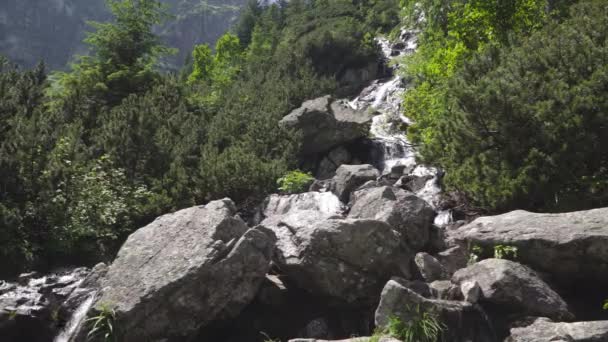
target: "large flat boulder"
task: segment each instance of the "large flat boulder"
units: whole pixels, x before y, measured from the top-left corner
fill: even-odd
[[[567,323],[561,322],[557,323],[545,318],[538,318],[531,325],[524,327],[520,327],[511,329],[511,336],[506,339],[505,342],[595,342],[608,341],[608,321],[598,321]]]
[[[397,279],[392,279],[387,283],[382,291],[380,302],[375,314],[375,322],[377,327],[382,328],[386,327],[393,316],[404,322],[408,322],[426,312],[436,316],[437,320],[444,326],[442,340],[453,342],[478,342],[497,341],[490,324],[486,319],[484,314],[479,307],[467,302],[429,299],[423,297],[407,287],[406,284]]]
[[[429,241],[430,231],[435,215],[434,210],[423,200],[412,193],[395,187],[387,186],[365,188],[354,192],[351,197],[352,208],[349,213],[349,218],[362,218],[379,220],[388,223],[404,237],[405,241],[413,250],[418,251],[425,247]]]
[[[236,208],[232,201],[224,199],[159,217],[154,222],[132,234],[121,248],[116,259],[110,267],[105,277],[101,279],[102,292],[96,303],[96,309],[103,305],[113,306],[117,315],[117,326],[121,327],[122,339],[126,341],[151,341],[189,336],[212,321],[236,316],[254,297],[268,270],[275,245],[275,238],[272,232],[263,228],[249,229],[241,219],[235,216]]]
[[[290,227],[286,230],[290,235],[291,245],[287,251],[277,251],[282,257],[277,258],[278,267],[300,287],[315,295],[331,297],[347,304],[367,303],[376,300],[384,283],[392,276],[409,277],[409,265],[413,256],[402,247],[400,235],[384,222],[371,220],[335,219],[326,219],[310,225]]]
[[[573,317],[563,299],[554,291],[533,271],[527,267],[512,261],[499,259],[487,259],[455,272],[451,281],[459,285],[468,282],[476,282],[481,290],[480,302],[497,305],[506,310],[525,316],[543,316],[558,319],[569,319]]]
[[[312,155],[328,151],[335,147],[355,140],[365,136],[369,130],[371,119],[371,115],[365,112],[354,110],[346,104],[340,101],[334,101],[329,95],[304,102],[301,107],[296,109],[282,119],[279,123],[282,127],[299,131],[302,135],[301,153],[305,155]]]
[[[554,279],[567,284],[580,283],[595,284],[608,284],[608,208],[591,210],[558,214],[538,214],[520,210],[497,216],[479,218],[451,233],[449,238],[466,243],[485,246],[510,245],[518,247],[518,260],[538,271],[550,274]]]

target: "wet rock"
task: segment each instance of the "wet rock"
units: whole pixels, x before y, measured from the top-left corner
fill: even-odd
[[[419,272],[425,281],[430,282],[434,282],[432,281],[447,279],[447,275],[445,270],[440,262],[435,258],[429,254],[424,252],[420,252],[422,253],[417,253],[414,260],[418,268]]]
[[[559,214],[538,214],[520,210],[497,216],[479,218],[472,222],[450,233],[450,238],[467,244],[475,244],[491,248],[496,245],[510,245],[518,248],[518,261],[540,272],[550,274],[553,279],[565,284],[608,284],[608,208],[592,210]]]
[[[429,312],[435,314],[440,322],[446,326],[443,338],[447,341],[455,342],[466,341],[479,342],[496,341],[490,325],[485,318],[485,315],[480,308],[467,302],[428,299],[421,296],[394,279],[388,282],[383,289],[380,302],[375,314],[376,325],[381,328],[387,326],[390,317],[396,317],[405,323],[423,312]]]
[[[365,164],[363,165],[342,165],[337,169],[336,174],[333,179],[333,186],[332,190],[343,203],[348,203],[352,192],[362,185],[371,180],[375,180],[380,176],[380,172],[371,165]]]
[[[577,322],[573,323],[556,323],[546,318],[538,318],[530,326],[515,328],[511,329],[511,336],[506,339],[505,342],[575,342],[608,341],[608,321]]]
[[[293,129],[301,132],[303,136],[302,139],[301,154],[306,155],[312,155],[325,152],[330,150],[334,147],[353,141],[366,135],[370,124],[371,119],[370,115],[364,112],[355,111],[347,105],[341,102],[333,100],[330,96],[326,96],[304,102],[301,107],[293,111],[282,119],[279,124],[284,128]]]
[[[248,229],[244,222],[236,216],[236,208],[232,201],[224,199],[159,217],[154,222],[130,235],[102,280],[103,291],[96,303],[96,309],[103,305],[111,305],[116,312],[118,325],[124,328],[124,339],[130,341],[143,341],[187,337],[214,320],[235,317],[254,298],[270,266],[270,259],[275,246],[275,238],[272,232],[264,228]]]
[[[435,214],[432,208],[423,200],[413,194],[397,188],[383,186],[383,187],[364,189],[356,191],[353,195],[352,207],[348,216],[350,218],[362,218],[379,220],[387,223],[403,235],[404,240],[415,252],[421,249],[429,242],[429,231],[433,221]]]
[[[569,319],[573,317],[563,299],[554,291],[533,271],[527,267],[508,260],[494,259],[487,259],[456,272],[452,278],[452,282],[462,285],[467,282],[477,282],[481,290],[480,304],[487,303],[498,305],[505,310],[525,316],[544,316],[559,319]]]
[[[18,283],[1,282],[0,287],[0,334],[2,342],[41,341],[50,341],[59,330],[63,322],[68,319],[80,302],[76,293],[86,290],[80,287],[89,270],[85,268],[77,268],[72,270],[64,270],[44,276],[36,272],[24,274],[18,278]]]

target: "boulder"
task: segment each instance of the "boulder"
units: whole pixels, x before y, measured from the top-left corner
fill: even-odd
[[[486,321],[484,314],[479,307],[467,302],[427,299],[417,294],[402,284],[396,279],[392,279],[387,283],[382,291],[380,302],[375,314],[376,327],[383,328],[387,326],[391,317],[395,317],[404,322],[408,322],[425,312],[435,315],[440,323],[444,325],[443,340],[454,342],[468,341],[479,342],[496,341],[490,323]]]
[[[336,170],[336,174],[333,179],[332,186],[332,190],[344,203],[348,203],[352,192],[354,191],[360,186],[371,180],[375,180],[380,176],[380,172],[371,165],[367,164],[361,165],[342,165]]]
[[[102,280],[102,292],[95,305],[96,311],[103,305],[113,307],[116,312],[116,324],[122,328],[123,339],[129,341],[143,341],[179,338],[192,335],[200,328],[215,320],[234,317],[253,299],[270,266],[271,256],[275,246],[275,238],[272,232],[264,228],[248,229],[244,222],[236,215],[236,207],[230,199],[224,199],[159,217],[154,222],[130,235]]]
[[[424,252],[421,252],[416,254],[414,261],[418,268],[420,274],[425,281],[430,282],[447,279],[447,275],[445,270],[440,262],[435,258],[429,254]]]
[[[608,341],[608,321],[574,322],[576,323],[556,323],[546,318],[537,318],[531,325],[524,327],[520,327],[511,329],[511,336],[506,339],[505,342],[577,342]]]
[[[450,233],[450,238],[465,243],[491,247],[497,245],[510,245],[518,248],[518,261],[538,271],[549,274],[556,280],[567,285],[584,283],[589,284],[608,284],[608,208],[558,214],[538,214],[520,210],[497,216],[479,218],[472,222]]]
[[[442,264],[447,274],[451,276],[454,273],[460,269],[467,267],[468,259],[468,254],[465,247],[459,246],[454,246],[437,254],[436,257],[438,261]]]
[[[463,295],[459,287],[455,285],[449,280],[437,280],[439,281],[434,281],[429,284],[428,285],[430,289],[431,297],[436,299],[453,300],[463,300]],[[409,286],[405,286],[411,289],[413,289]],[[408,284],[400,283],[403,285],[407,285]]]
[[[278,253],[282,255],[277,261],[277,266],[299,286],[313,294],[331,297],[347,304],[368,303],[376,299],[382,286],[391,276],[410,277],[409,266],[412,256],[402,248],[400,235],[384,222],[371,220],[337,219],[328,219],[313,224],[287,228],[284,232],[291,235],[289,239],[291,243],[288,250],[280,250],[284,245],[280,243]],[[280,235],[279,239],[288,238]]]
[[[341,165],[350,163],[352,159],[350,152],[343,146],[339,146],[332,150],[320,161],[315,174],[316,178],[324,180],[325,179],[331,179],[335,174],[336,169]]]
[[[343,212],[347,209],[334,194],[330,192],[309,192],[295,195],[272,195],[267,198],[262,208],[262,225],[273,230],[277,237],[277,261],[282,264],[287,263],[289,259],[299,259],[299,249],[297,244],[293,239],[295,232],[300,229],[305,229],[323,221],[334,218],[344,218]]]
[[[499,259],[487,259],[455,272],[451,281],[462,286],[466,282],[477,282],[481,290],[480,304],[487,303],[497,305],[503,310],[509,311],[526,316],[544,316],[559,319],[569,319],[573,317],[563,299],[554,291],[533,271],[527,267],[512,261]]]
[[[304,155],[312,155],[322,153],[328,151],[337,146],[353,141],[366,135],[369,130],[371,117],[368,113],[356,111],[351,108],[346,104],[340,101],[335,101],[329,96],[326,96],[304,102],[300,108],[296,109],[282,119],[279,123],[282,127],[299,131],[302,135],[301,153]]]
[[[352,206],[348,218],[362,218],[379,220],[387,223],[403,235],[405,243],[415,251],[421,250],[428,243],[430,230],[435,214],[434,210],[423,200],[411,193],[398,188],[386,186],[370,188],[359,190],[353,193],[351,202]]]

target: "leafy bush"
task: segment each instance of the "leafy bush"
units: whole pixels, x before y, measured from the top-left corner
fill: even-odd
[[[574,1],[517,1],[495,2],[454,0],[444,7],[437,2],[423,1],[421,6],[438,16],[428,16],[419,52],[406,62],[406,72],[413,76],[416,87],[406,93],[405,104],[406,114],[417,122],[407,131],[414,142],[421,143],[421,155],[426,162],[441,166],[446,170],[445,184],[451,189],[462,192],[476,205],[499,211],[521,208],[550,211],[574,210],[605,205],[608,201],[608,169],[607,140],[605,91],[606,83],[606,30],[596,28],[605,27],[606,13],[603,2],[595,0],[582,1],[571,9],[569,18],[561,23],[565,10]]]
[[[289,172],[282,177],[278,179],[279,190],[283,192],[292,194],[297,193],[305,192],[312,183],[314,181],[314,177],[309,173],[305,173],[299,170]]]

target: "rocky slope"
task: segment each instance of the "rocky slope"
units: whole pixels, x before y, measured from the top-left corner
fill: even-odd
[[[231,200],[224,199],[163,216],[132,234],[122,247],[115,261],[107,268],[101,265],[91,272],[83,270],[77,278],[21,276],[21,284],[3,283],[0,287],[0,333],[11,341],[27,339],[32,330],[45,331],[37,340],[65,342],[85,340],[84,318],[101,314],[106,306],[114,309],[113,326],[122,341],[184,341],[189,340],[239,342],[276,340],[298,342],[338,340],[356,342],[369,341],[369,337],[374,330],[385,328],[393,316],[406,323],[426,312],[434,315],[443,328],[443,339],[456,342],[531,341],[608,341],[608,315],[600,309],[608,280],[606,269],[608,255],[605,240],[608,235],[608,209],[549,215],[518,211],[497,216],[479,218],[467,224],[450,220],[455,212],[442,202],[439,170],[415,163],[415,152],[396,127],[409,121],[399,116],[399,93],[406,89],[402,79],[390,76],[374,81],[355,98],[343,99],[322,98],[306,102],[281,122],[308,132],[303,147],[305,161],[316,168],[317,179],[308,192],[297,194],[273,194],[266,199],[248,225],[239,217]],[[406,53],[416,37],[405,30],[399,43],[392,45],[382,42],[388,56]],[[387,336],[380,341],[399,342]]]
[[[0,54],[5,55],[14,62],[27,67],[32,66],[42,60],[52,69],[62,69],[75,54],[86,54],[86,47],[82,42],[89,27],[86,22],[90,20],[99,21],[108,20],[109,16],[104,0],[54,0],[46,1],[24,0],[5,0],[0,3]],[[241,7],[247,0],[164,0],[175,17],[158,31],[168,46],[179,48],[179,54],[170,59],[172,65],[181,65],[192,50],[193,45],[203,43],[213,43],[234,23]]]

